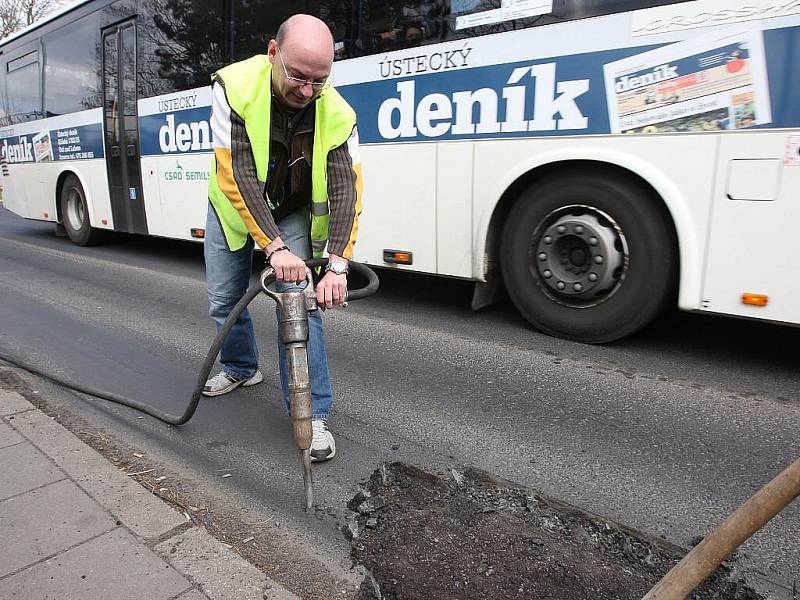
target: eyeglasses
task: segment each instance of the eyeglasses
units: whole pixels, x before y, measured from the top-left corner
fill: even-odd
[[[285,75],[286,79],[299,87],[303,87],[309,85],[315,90],[320,91],[328,85],[327,79],[326,81],[311,81],[296,77],[290,76],[281,53],[280,48],[277,49],[277,50]]]

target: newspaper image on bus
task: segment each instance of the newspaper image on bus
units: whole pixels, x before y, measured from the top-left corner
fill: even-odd
[[[478,11],[456,17],[455,26],[456,30],[485,25],[551,13],[553,9],[553,0],[501,0],[501,8],[492,8],[480,10],[484,4],[496,6],[496,2],[482,2],[478,0],[451,0],[451,12],[454,14],[471,11]]]
[[[49,131],[43,131],[33,137],[35,162],[45,162],[53,160],[53,151]]]
[[[771,122],[770,102],[761,30],[747,29],[679,42],[604,65],[604,73],[611,133],[642,133],[708,131],[745,128]]]

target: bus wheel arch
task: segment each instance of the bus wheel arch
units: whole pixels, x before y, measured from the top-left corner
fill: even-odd
[[[588,343],[606,343],[633,333],[647,324],[676,297],[679,265],[677,236],[674,222],[663,200],[649,183],[627,169],[608,163],[589,161],[570,161],[551,164],[527,173],[512,184],[500,199],[490,222],[487,246],[490,265],[498,264],[506,291],[521,314],[536,328],[551,335]]]
[[[107,238],[107,232],[91,227],[89,202],[82,182],[76,173],[67,170],[59,175],[56,188],[57,192],[57,214],[59,222],[63,227],[66,234],[74,244],[81,246],[95,245],[105,242]]]

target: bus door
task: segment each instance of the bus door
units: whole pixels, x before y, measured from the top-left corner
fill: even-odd
[[[103,56],[104,132],[110,197],[115,230],[131,233],[148,234],[142,186],[137,108],[136,66],[136,30],[134,21],[130,20],[105,29],[102,34]]]

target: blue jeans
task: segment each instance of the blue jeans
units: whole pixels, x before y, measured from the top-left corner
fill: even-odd
[[[204,247],[210,316],[220,330],[228,315],[247,290],[250,279],[254,242],[249,236],[243,249],[235,251],[229,249],[213,206],[209,203]],[[314,419],[328,419],[332,408],[333,397],[326,351],[326,346],[320,311],[311,311],[309,315],[309,338],[307,349]],[[248,378],[254,375],[258,367],[258,349],[249,309],[245,309],[231,330],[220,351],[220,360],[226,373],[235,378]],[[278,223],[281,238],[294,254],[303,259],[311,258],[309,226],[310,221],[307,212],[299,211],[288,216]],[[283,346],[278,339],[279,363],[282,389],[287,411],[290,406],[286,358]],[[289,284],[282,284],[278,291],[289,291],[299,287]]]

